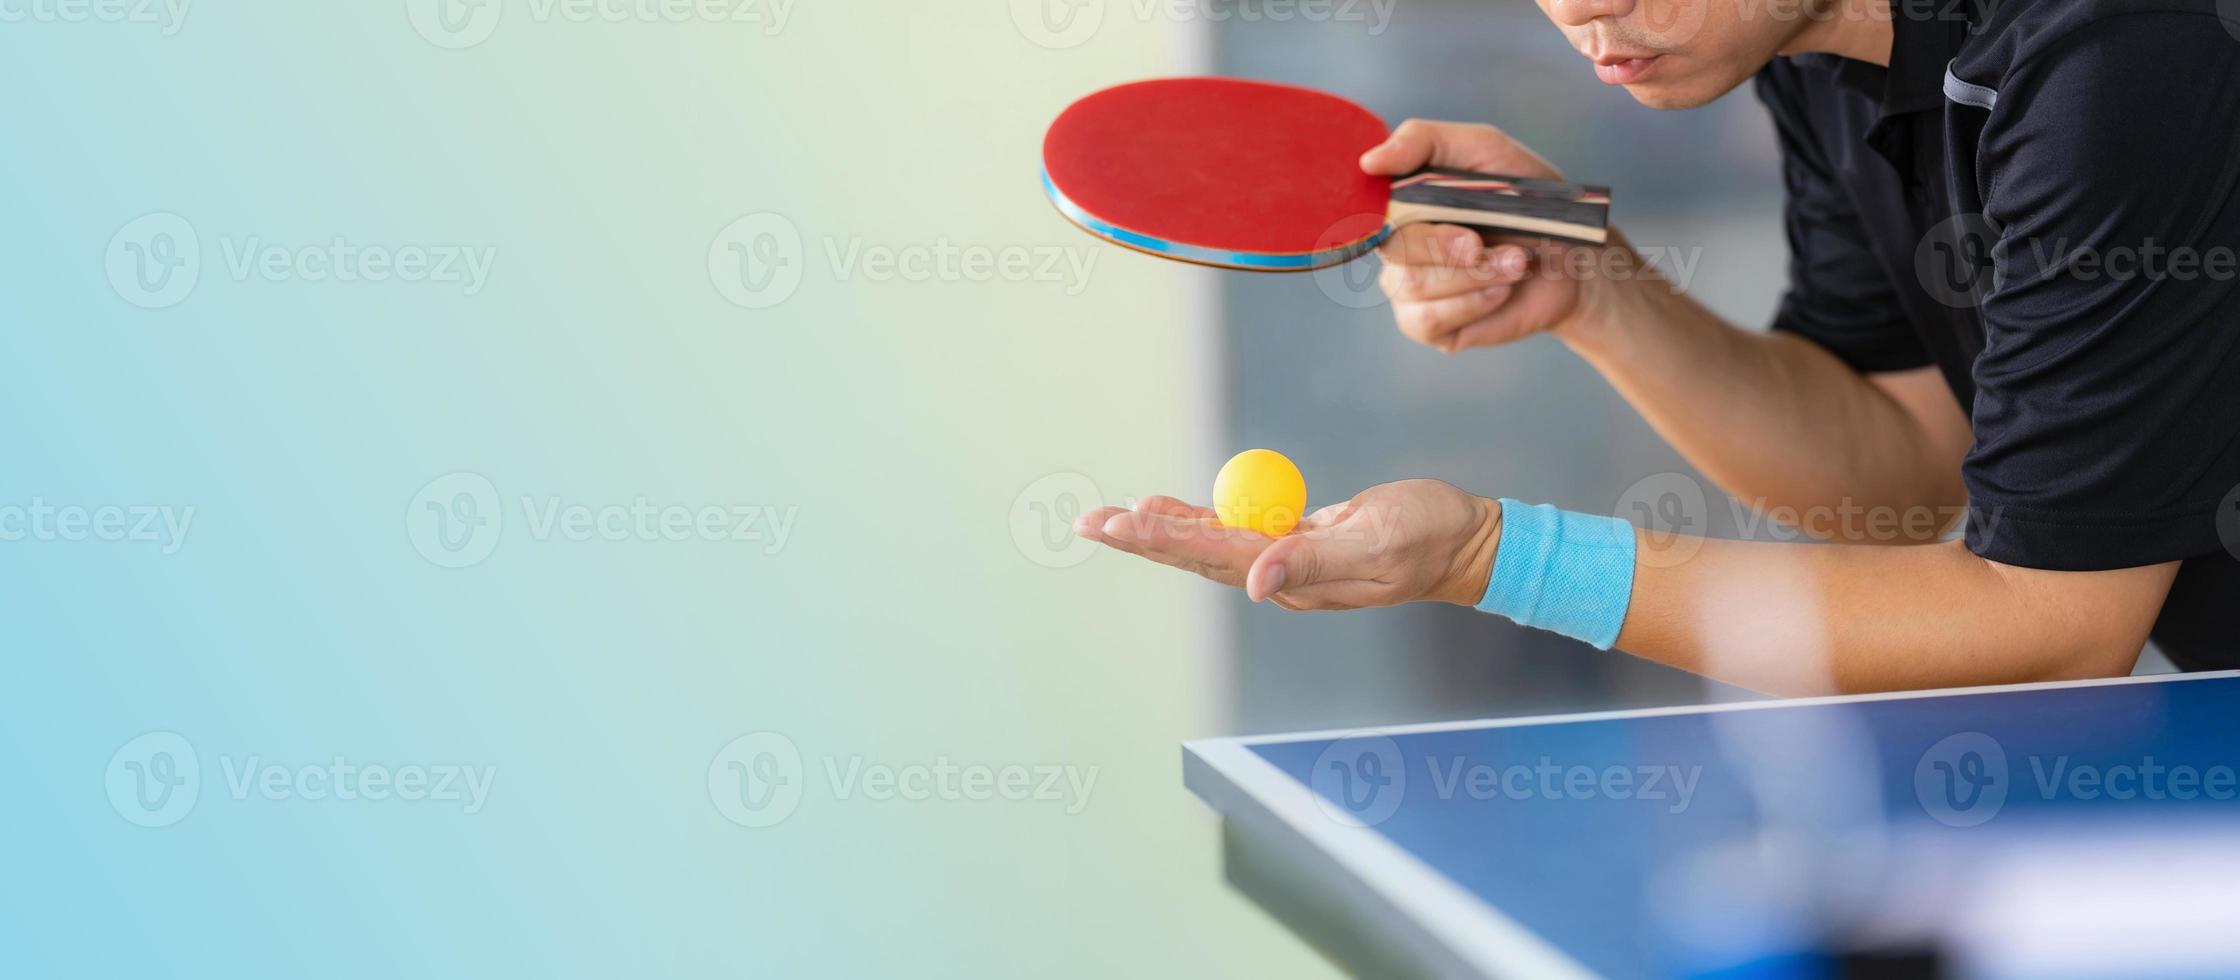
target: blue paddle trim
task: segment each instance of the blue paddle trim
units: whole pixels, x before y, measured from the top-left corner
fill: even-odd
[[[1287,254],[1226,251],[1173,242],[1124,228],[1094,216],[1067,198],[1043,170],[1040,180],[1048,198],[1064,216],[1092,234],[1124,245],[1161,255],[1199,263],[1262,271],[1304,271],[1330,266],[1358,257],[1374,249],[1390,236],[1393,230],[1389,224],[1368,238],[1323,251]]]

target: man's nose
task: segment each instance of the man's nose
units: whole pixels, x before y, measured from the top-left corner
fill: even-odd
[[[1621,18],[1631,13],[1637,5],[1637,0],[1550,0],[1549,8],[1552,19],[1559,25],[1573,27],[1584,26],[1599,18]]]

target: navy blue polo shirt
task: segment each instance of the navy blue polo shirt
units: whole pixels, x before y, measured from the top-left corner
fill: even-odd
[[[1783,149],[1791,281],[1773,325],[1816,342],[1862,373],[1937,367],[1969,415],[1976,440],[1962,466],[1971,506],[1966,544],[1985,559],[2028,568],[2084,571],[2184,562],[2154,631],[2157,643],[2184,668],[2240,667],[2240,325],[2240,23],[2220,20],[2217,0],[1893,0],[1895,39],[1889,68],[1818,54],[1775,59],[1757,78],[1757,91],[1776,121]]]

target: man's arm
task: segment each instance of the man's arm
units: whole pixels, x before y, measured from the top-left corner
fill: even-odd
[[[1792,334],[1748,332],[1729,324],[1652,274],[1589,290],[1591,307],[1554,333],[1593,367],[1676,449],[1722,489],[1755,507],[1827,508],[1845,505],[1956,515],[1966,501],[1959,465],[1971,441],[1968,422],[1935,368],[1863,376],[1814,343]]]
[[[1686,539],[1636,530],[1640,555],[1616,646],[1633,654],[1751,689],[1788,696],[2117,676],[2130,671],[2175,575],[2177,563],[2095,572],[2043,571],[2004,565],[1975,556],[1958,543],[1886,547]],[[1246,590],[1249,596],[1299,610],[1343,610],[1425,600],[1476,606],[1485,595],[1503,540],[1503,506],[1435,481],[1416,480],[1375,486],[1348,502],[1312,514],[1296,533],[1277,539],[1221,527],[1210,511],[1164,497],[1148,497],[1133,510],[1106,508],[1083,516],[1076,530],[1085,537]]]
[[[1760,508],[1885,508],[1952,515],[1964,502],[1958,466],[1971,440],[1965,416],[1933,368],[1864,376],[1813,343],[1788,333],[1758,334],[1729,325],[1646,268],[1620,236],[1600,254],[1575,246],[1528,247],[1509,240],[1486,245],[1470,230],[1453,226],[1404,227],[1381,252],[1387,263],[1383,281],[1403,334],[1446,352],[1503,343],[1541,332],[1552,333],[1591,363],[1678,450],[1728,492]],[[1561,176],[1541,159],[1490,126],[1411,121],[1363,158],[1364,167],[1377,173],[1405,173],[1428,163],[1540,177]],[[1644,270],[1620,278],[1601,273],[1607,269]]]
[[[1842,693],[2120,676],[2133,668],[2175,575],[2178,563],[2096,572],[2055,572],[2008,566],[1976,557],[1958,542],[1892,548],[1706,540],[1690,560],[1673,567],[1639,566],[1618,647],[1632,654],[1756,690],[1785,695]]]

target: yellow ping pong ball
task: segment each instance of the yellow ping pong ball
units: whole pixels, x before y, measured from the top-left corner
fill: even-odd
[[[1213,505],[1221,524],[1228,528],[1251,530],[1272,537],[1279,537],[1289,532],[1300,520],[1307,502],[1305,482],[1299,469],[1283,454],[1267,449],[1252,449],[1238,454],[1225,463],[1217,475],[1213,492]]]

